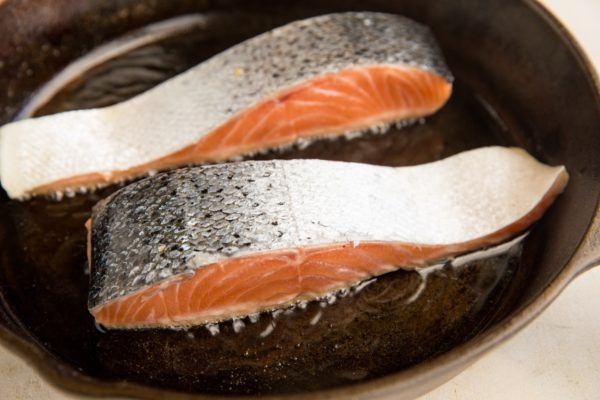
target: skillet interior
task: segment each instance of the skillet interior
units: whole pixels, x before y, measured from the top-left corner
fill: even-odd
[[[453,70],[460,74],[460,90],[472,91],[481,95],[499,115],[507,129],[498,131],[496,141],[519,144],[547,163],[566,163],[572,177],[569,189],[534,233],[535,239],[525,252],[523,274],[505,297],[502,308],[489,325],[491,329],[538,295],[561,270],[581,239],[597,204],[599,162],[594,157],[600,147],[596,133],[599,126],[597,100],[593,85],[571,48],[561,40],[559,34],[525,2],[489,2],[485,6],[474,1],[436,2],[435,8],[414,0],[392,5],[385,2],[302,2],[302,8],[287,4],[285,8],[275,2],[211,2],[211,10],[219,9],[277,15],[285,17],[312,15],[334,10],[367,9],[398,12],[426,23],[432,27]],[[181,2],[165,4],[123,2],[95,7],[105,7],[100,13],[76,2],[68,7],[50,6],[28,9],[27,3],[17,6],[10,3],[0,7],[0,28],[14,33],[11,42],[0,42],[0,58],[3,62],[0,78],[0,84],[8,88],[0,102],[2,121],[9,121],[21,107],[29,94],[68,61],[86,52],[93,46],[134,27],[172,15],[209,9],[208,4]],[[104,388],[93,380],[64,381],[73,368],[56,350],[51,342],[39,340],[39,335],[31,335],[33,329],[53,330],[62,321],[50,321],[44,326],[33,327],[25,323],[22,315],[10,315],[20,307],[14,303],[14,292],[40,291],[39,287],[21,287],[19,278],[5,273],[18,268],[3,268],[2,281],[3,315],[8,329],[30,340],[28,352],[40,361],[40,354],[49,364],[39,364],[42,369],[55,363],[65,368],[56,378],[69,386],[89,392],[107,392],[145,394],[149,392],[131,387]],[[3,246],[3,267],[14,261],[13,252]],[[3,238],[12,236],[14,227],[2,226]],[[55,291],[60,283],[48,281],[46,290]],[[14,215],[15,209],[8,206],[5,211]],[[59,9],[68,9],[70,14],[58,13]],[[64,251],[78,251],[67,246]],[[5,339],[13,339],[4,332]]]

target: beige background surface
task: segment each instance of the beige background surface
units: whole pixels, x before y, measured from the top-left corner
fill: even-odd
[[[533,323],[507,343],[490,353],[456,378],[423,397],[419,400],[468,400],[541,399],[548,400],[559,399],[600,400],[600,267],[581,276]],[[62,393],[47,384],[22,360],[0,346],[0,399],[70,400],[76,397]],[[600,0],[544,0],[543,2],[559,16],[581,43],[596,65],[600,70]]]

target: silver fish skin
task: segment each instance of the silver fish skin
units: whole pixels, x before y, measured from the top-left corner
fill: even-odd
[[[89,297],[90,309],[161,282],[174,283],[174,278],[190,276],[197,270],[231,258],[278,251],[343,243],[382,242],[450,246],[479,240],[514,223],[536,207],[549,191],[554,197],[563,189],[568,177],[564,167],[551,167],[540,163],[520,148],[487,147],[466,152],[432,163],[411,167],[387,167],[352,163],[312,160],[249,161],[178,169],[138,181],[116,192],[93,209],[91,231],[91,287]]]
[[[317,77],[349,68],[377,65],[414,67],[432,72],[452,83],[452,75],[429,28],[402,16],[369,12],[353,12],[325,15],[294,22],[243,42],[150,90],[122,103],[99,109],[73,111],[11,123],[0,128],[0,174],[3,186],[11,197],[22,197],[45,185],[85,174],[100,174],[110,180],[111,171],[126,171],[176,152],[196,142],[247,108],[285,89]]]

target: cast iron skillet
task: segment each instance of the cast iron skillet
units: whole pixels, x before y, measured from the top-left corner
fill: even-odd
[[[99,45],[150,23],[181,15],[206,12],[236,15],[267,15],[275,21],[345,10],[375,10],[402,14],[429,25],[439,40],[451,68],[457,75],[457,92],[471,91],[484,99],[498,121],[503,138],[495,142],[520,145],[546,163],[567,165],[571,178],[568,189],[533,232],[535,245],[525,249],[521,279],[503,294],[492,318],[471,339],[425,359],[413,366],[373,378],[316,392],[296,393],[295,398],[356,396],[360,398],[409,398],[424,393],[460,372],[484,353],[522,328],[543,310],[575,276],[598,263],[600,259],[598,197],[600,193],[600,103],[596,78],[589,63],[564,28],[533,0],[517,0],[365,1],[240,1],[138,1],[118,0],[94,3],[71,0],[21,1],[0,2],[0,87],[7,89],[0,92],[0,124],[12,120],[23,108],[33,92],[70,62]],[[52,338],[68,343],[69,338],[52,336],[85,310],[84,303],[71,314],[70,298],[65,294],[64,313],[57,319],[43,305],[43,296],[85,291],[85,277],[80,270],[66,272],[64,276],[77,274],[81,288],[63,288],[61,279],[46,281],[30,274],[24,255],[31,244],[21,233],[36,231],[27,226],[30,221],[20,205],[11,202],[2,194],[2,218],[14,223],[0,225],[1,260],[0,287],[0,337],[5,344],[30,361],[44,377],[61,388],[85,394],[158,398],[206,398],[211,396],[172,390],[173,386],[147,385],[93,374],[58,351]],[[235,29],[248,36],[265,28],[260,26],[224,24],[213,28],[224,32],[223,45],[236,40],[226,34]],[[78,244],[56,247],[56,258],[61,252],[82,251]],[[70,344],[74,353],[89,350],[75,341]],[[220,49],[210,47],[201,59]]]

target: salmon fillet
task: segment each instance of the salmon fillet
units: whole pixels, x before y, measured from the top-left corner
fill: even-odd
[[[176,166],[220,161],[318,138],[332,137],[432,114],[446,102],[452,91],[452,77],[430,32],[426,27],[401,16],[366,12],[333,14],[297,21],[246,41],[130,100],[106,108],[73,111],[15,122],[0,128],[0,175],[3,186],[11,198],[22,198],[37,194],[72,193]]]
[[[437,162],[411,167],[387,167],[350,163],[313,160],[253,161],[179,169],[142,180],[120,190],[94,207],[90,225],[90,250],[91,284],[88,307],[98,323],[111,328],[168,327],[202,324],[243,316],[317,298],[399,268],[418,268],[504,241],[522,232],[540,217],[566,185],[568,176],[564,167],[552,167],[541,164],[523,150],[515,148],[488,147],[466,152]]]

